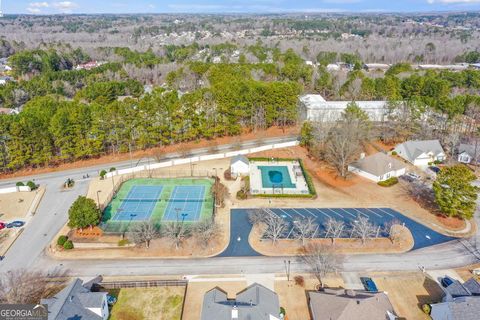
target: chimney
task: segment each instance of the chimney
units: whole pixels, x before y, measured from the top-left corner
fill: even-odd
[[[232,310],[231,316],[232,318],[230,319],[234,320],[239,318],[238,313],[238,311],[237,306],[234,306]]]
[[[391,169],[392,167],[392,163],[390,163],[392,162],[388,163],[388,168]]]

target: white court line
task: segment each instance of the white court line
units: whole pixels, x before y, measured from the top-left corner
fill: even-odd
[[[394,218],[396,217],[392,214],[386,211],[381,208],[377,208],[375,209],[379,210],[384,213],[390,216],[390,217]]]

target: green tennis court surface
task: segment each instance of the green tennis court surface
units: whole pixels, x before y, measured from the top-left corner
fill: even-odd
[[[111,202],[104,211],[101,226],[105,232],[123,232],[136,222],[145,221],[152,221],[158,226],[163,222],[181,221],[186,223],[191,222],[195,222],[212,215],[214,203],[212,195],[212,190],[213,181],[209,179],[190,179],[186,178],[164,179],[144,179],[132,179],[124,182]]]

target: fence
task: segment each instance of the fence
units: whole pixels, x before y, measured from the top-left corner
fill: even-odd
[[[103,212],[108,205],[112,200],[116,193],[120,188],[123,183],[128,180],[136,178],[189,178],[193,177],[200,178],[213,177],[217,173],[213,170],[170,170],[166,171],[159,168],[155,169],[150,169],[142,171],[137,171],[129,173],[116,176],[111,176],[105,179],[112,179],[113,189],[107,196],[104,201],[100,204],[100,208]]]
[[[97,292],[101,290],[117,289],[128,288],[138,288],[161,287],[177,287],[181,286],[185,287],[189,284],[187,280],[149,280],[145,281],[127,281],[109,282],[105,282],[95,283],[92,287],[92,291]]]
[[[229,152],[207,155],[198,156],[194,156],[189,158],[184,158],[166,161],[148,165],[137,166],[137,167],[119,170],[107,173],[106,177],[109,178],[113,176],[128,174],[134,174],[145,171],[151,171],[157,169],[169,167],[178,165],[183,164],[191,164],[196,162],[203,161],[227,158],[233,157],[238,155],[242,155],[265,151],[295,146],[299,145],[299,141],[291,141],[282,143],[273,144],[252,148],[238,150]]]

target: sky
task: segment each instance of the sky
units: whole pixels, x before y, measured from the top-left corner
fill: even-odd
[[[56,0],[50,1],[7,0],[1,0],[4,14],[26,13],[31,14],[92,13],[266,13],[309,12],[313,13],[326,12],[415,12],[448,11],[480,11],[480,0],[298,0],[294,1],[290,0],[77,0],[67,1]]]

